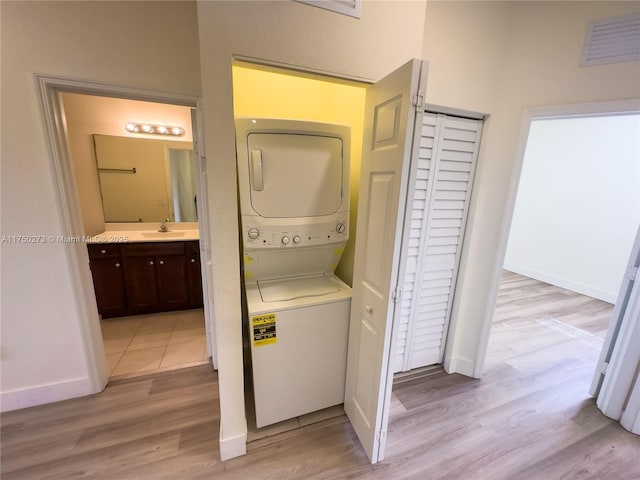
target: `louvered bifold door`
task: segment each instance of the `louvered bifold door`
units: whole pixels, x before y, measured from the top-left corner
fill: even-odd
[[[396,320],[398,324],[395,349],[395,371],[405,371],[419,367],[441,363],[442,359],[456,280],[481,133],[481,121],[437,114],[424,114],[419,157],[412,173],[407,215],[410,220],[406,222],[409,240],[401,258],[404,274],[400,287],[401,293]]]

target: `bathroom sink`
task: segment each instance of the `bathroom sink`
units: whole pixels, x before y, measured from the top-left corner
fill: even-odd
[[[186,232],[182,231],[172,231],[170,232],[141,232],[142,237],[147,238],[154,238],[156,239],[161,238],[165,238],[169,239],[179,237],[183,237]]]

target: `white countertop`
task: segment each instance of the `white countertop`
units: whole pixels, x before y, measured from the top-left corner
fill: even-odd
[[[141,242],[185,241],[199,240],[199,235],[198,224],[193,222],[183,223],[167,223],[170,232],[158,232],[159,223],[151,223],[147,224],[141,223],[128,224],[124,223],[105,224],[105,231],[87,239],[87,243],[118,243]]]

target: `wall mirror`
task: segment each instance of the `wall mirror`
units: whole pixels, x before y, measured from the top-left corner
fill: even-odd
[[[124,222],[160,222],[167,219],[173,222],[197,222],[197,179],[194,155],[191,142],[180,142],[161,139],[147,139],[94,134],[93,137],[104,216],[107,223]]]

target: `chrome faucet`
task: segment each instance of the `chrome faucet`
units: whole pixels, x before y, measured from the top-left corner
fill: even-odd
[[[160,226],[158,232],[169,232],[171,231],[167,225],[165,223],[170,221],[168,218],[162,221]]]

